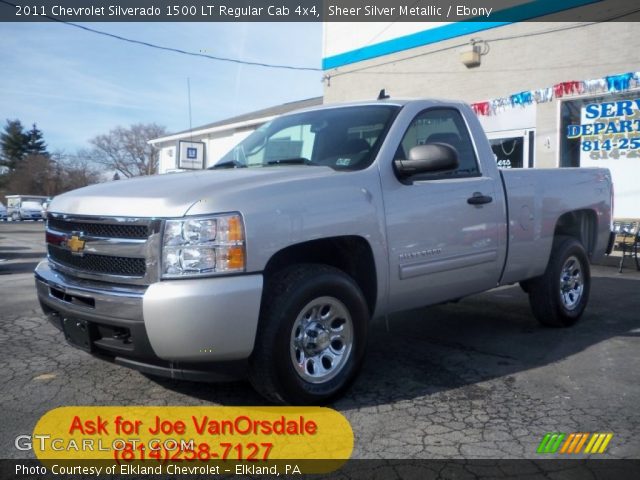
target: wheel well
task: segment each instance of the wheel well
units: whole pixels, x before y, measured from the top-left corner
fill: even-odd
[[[554,233],[554,237],[561,235],[572,236],[582,243],[589,257],[591,257],[595,246],[597,230],[597,224],[595,211],[590,210],[578,210],[564,213],[557,221]]]
[[[352,277],[363,292],[371,314],[375,308],[377,297],[377,281],[375,263],[372,250],[369,244],[364,238],[357,236],[339,236],[309,241],[289,246],[275,253],[268,262],[264,270],[265,282],[276,272],[288,266],[300,263],[314,263],[330,265],[343,271]]]

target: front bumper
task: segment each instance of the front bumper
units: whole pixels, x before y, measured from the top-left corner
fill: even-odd
[[[172,377],[202,380],[206,379],[237,378],[245,361],[252,352],[256,334],[262,288],[262,274],[156,282],[148,287],[121,286],[72,278],[51,268],[45,259],[35,269],[35,281],[39,300],[44,311],[55,326],[63,331],[64,319],[75,319],[86,322],[91,353],[114,360],[118,363],[150,373]]]
[[[40,212],[26,212],[22,211],[21,213],[20,211],[20,217],[24,220],[42,220],[44,217],[42,213]]]

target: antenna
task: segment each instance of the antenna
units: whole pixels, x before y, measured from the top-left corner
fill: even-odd
[[[189,121],[190,140],[191,142],[193,141],[192,132],[192,113],[191,104],[190,83],[190,79],[188,76],[187,80],[188,94],[188,101]]]
[[[386,94],[386,90],[384,88],[382,89],[381,89],[378,95],[377,100],[382,100],[390,98],[390,95]]]

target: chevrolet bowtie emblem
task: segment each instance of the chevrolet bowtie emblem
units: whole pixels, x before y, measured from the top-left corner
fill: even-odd
[[[76,235],[72,235],[67,241],[66,244],[71,251],[73,253],[77,253],[81,252],[84,248],[85,244],[85,241],[80,239],[80,237]]]

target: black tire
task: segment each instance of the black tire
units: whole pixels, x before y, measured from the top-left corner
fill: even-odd
[[[576,323],[584,312],[589,299],[591,281],[589,260],[582,244],[573,237],[558,236],[554,241],[550,258],[546,269],[543,275],[527,282],[528,284],[530,305],[534,315],[541,324],[552,327],[567,327]]]
[[[355,379],[363,361],[370,313],[365,298],[355,281],[345,273],[330,266],[314,264],[301,264],[286,268],[275,274],[268,280],[263,293],[260,320],[254,350],[249,360],[249,379],[256,390],[269,401],[280,404],[311,405],[323,405],[343,393]],[[328,308],[326,317],[330,327],[317,337],[317,343],[325,345],[324,349],[313,343],[308,343],[312,332],[310,326],[317,317],[316,327],[320,329],[320,313],[324,307],[317,309],[318,316],[303,314],[315,311],[310,306],[317,302],[329,301],[342,316],[338,315],[331,321],[333,307]],[[300,345],[305,342],[321,352],[315,357]],[[337,352],[342,345],[343,355],[334,355],[334,340]],[[328,363],[326,381],[320,374]],[[348,332],[347,326],[351,332],[346,341],[343,337]],[[314,374],[319,374],[319,378],[306,379]],[[327,352],[331,362],[324,357],[322,352]],[[314,371],[317,363],[318,370]]]

